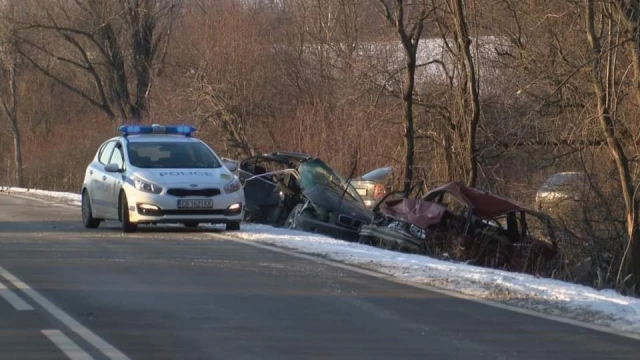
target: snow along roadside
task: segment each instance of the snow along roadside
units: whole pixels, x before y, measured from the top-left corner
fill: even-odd
[[[81,196],[75,193],[59,192],[42,190],[11,187],[0,186],[0,193],[4,193],[23,196],[30,197],[36,197],[42,199],[65,203],[80,206],[81,204]]]
[[[640,299],[621,295],[612,290],[598,290],[588,287],[556,280],[536,277],[531,275],[511,272],[434,259],[426,256],[395,252],[355,243],[351,243],[319,235],[261,225],[245,224],[240,232],[234,232],[233,236],[246,240],[274,245],[364,268],[374,270],[409,282],[428,285],[483,299],[495,301],[560,317],[564,317],[611,328],[620,332],[640,334]]]
[[[354,243],[347,242],[320,235],[262,225],[244,224],[241,231],[228,234],[240,239],[273,245],[380,272],[407,282],[427,285],[509,305],[532,310],[551,315],[568,318],[607,327],[617,331],[640,335],[640,299],[621,295],[612,290],[598,290],[588,287],[551,279],[541,278],[526,274],[516,273],[446,261],[437,260],[426,256],[400,253]],[[80,204],[80,194],[0,187],[0,192],[31,196],[78,205]]]

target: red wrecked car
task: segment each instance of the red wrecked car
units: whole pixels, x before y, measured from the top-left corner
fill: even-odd
[[[547,215],[525,207],[512,201],[475,188],[468,187],[458,182],[452,182],[432,190],[420,199],[406,198],[396,199],[386,198],[374,210],[374,218],[371,225],[363,225],[360,230],[360,242],[393,249],[422,253],[462,261],[466,261],[478,265],[534,273],[541,271],[543,265],[548,264],[557,257],[558,249],[556,238],[557,228]]]

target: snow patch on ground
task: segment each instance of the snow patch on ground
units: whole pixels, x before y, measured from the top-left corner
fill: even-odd
[[[50,191],[35,189],[31,189],[12,187],[8,187],[0,186],[0,192],[25,196],[35,196],[39,198],[43,198],[48,199],[54,201],[62,202],[74,205],[81,205],[81,196],[75,193],[59,192]]]
[[[243,224],[242,231],[227,233],[243,240],[269,244],[377,271],[397,278],[403,281],[429,285],[484,299],[492,300],[553,315],[566,317],[612,328],[624,332],[640,334],[640,299],[621,295],[612,290],[598,290],[588,287],[550,279],[540,278],[530,275],[485,268],[465,264],[439,260],[420,255],[406,254],[343,241],[320,235],[256,224]],[[80,206],[80,194],[6,187],[0,187],[0,192],[11,193],[26,196],[33,196]]]
[[[605,326],[626,332],[640,333],[640,299],[621,295],[612,290],[598,290],[588,287],[550,279],[536,277],[531,275],[504,271],[439,260],[420,255],[401,253],[343,241],[320,235],[261,225],[245,224],[240,232],[234,232],[233,235],[245,240],[265,243],[323,257],[390,275],[406,281],[433,286],[480,298],[497,301],[516,306]]]

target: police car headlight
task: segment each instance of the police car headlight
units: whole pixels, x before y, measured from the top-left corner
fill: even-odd
[[[162,191],[162,187],[161,187],[157,185],[140,179],[134,178],[134,184],[135,188],[141,191],[147,192],[149,193],[158,194]]]
[[[233,180],[226,185],[224,187],[224,192],[227,193],[231,193],[239,191],[242,187],[242,185],[238,178],[234,178]]]

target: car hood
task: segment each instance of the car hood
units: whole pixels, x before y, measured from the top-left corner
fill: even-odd
[[[209,184],[220,186],[230,182],[234,177],[226,167],[214,168],[203,169],[199,168],[191,169],[136,169],[132,171],[132,175],[141,179],[160,185],[194,184],[198,185]]]
[[[331,211],[336,213],[349,215],[364,221],[368,221],[370,218],[370,210],[367,209],[363,203],[354,200],[347,194],[342,195],[322,185],[317,185],[308,189],[303,192],[306,198],[310,200],[314,205]]]

